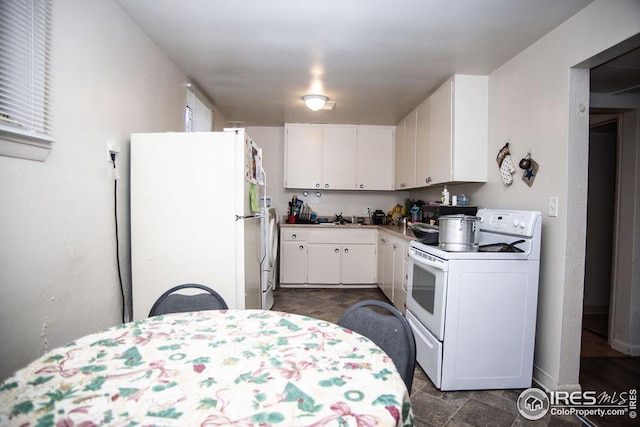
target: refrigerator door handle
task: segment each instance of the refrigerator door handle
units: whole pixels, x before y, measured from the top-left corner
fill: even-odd
[[[259,219],[264,218],[264,215],[262,214],[257,214],[255,215],[250,215],[246,216],[242,215],[235,215],[236,218],[235,221],[241,220],[252,219]]]

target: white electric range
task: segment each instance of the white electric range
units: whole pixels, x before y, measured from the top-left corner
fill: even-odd
[[[541,212],[501,210],[479,209],[479,252],[449,252],[415,241],[410,243],[409,254],[410,258],[407,297],[407,318],[416,336],[417,361],[438,389],[447,390],[526,388],[531,386],[532,379],[539,273],[541,229]]]

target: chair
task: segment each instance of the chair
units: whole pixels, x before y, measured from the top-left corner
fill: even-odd
[[[411,328],[403,314],[393,306],[385,302],[374,300],[363,300],[349,307],[342,315],[338,321],[339,325],[352,330],[370,339],[382,349],[393,361],[404,381],[409,392],[411,391],[415,365],[416,353],[415,339]],[[393,315],[382,314],[371,309],[366,306],[373,306],[382,307]]]
[[[206,286],[199,284],[181,284],[170,289],[161,295],[154,304],[150,310],[149,317],[163,314],[205,310],[227,310],[228,306],[222,297],[214,290]],[[174,292],[183,289],[194,289],[192,288],[205,290],[207,292],[194,295],[186,295]]]

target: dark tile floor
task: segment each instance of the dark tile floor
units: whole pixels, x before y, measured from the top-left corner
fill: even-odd
[[[524,418],[519,414],[516,403],[521,390],[492,390],[445,392],[436,389],[419,365],[416,365],[413,386],[410,394],[416,426],[421,427],[431,426],[435,427],[444,426],[454,427],[475,426],[577,426],[582,424],[577,418],[552,416],[548,414],[540,420],[534,422]],[[344,310],[357,301],[367,299],[388,300],[378,288],[354,289],[337,289],[279,288],[275,293],[274,310],[306,315],[333,322],[337,321]]]

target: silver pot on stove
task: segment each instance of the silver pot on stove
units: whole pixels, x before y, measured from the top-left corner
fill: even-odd
[[[453,252],[477,252],[479,249],[479,224],[478,226],[479,217],[461,214],[455,215],[447,215],[439,217],[439,248],[446,251]]]

